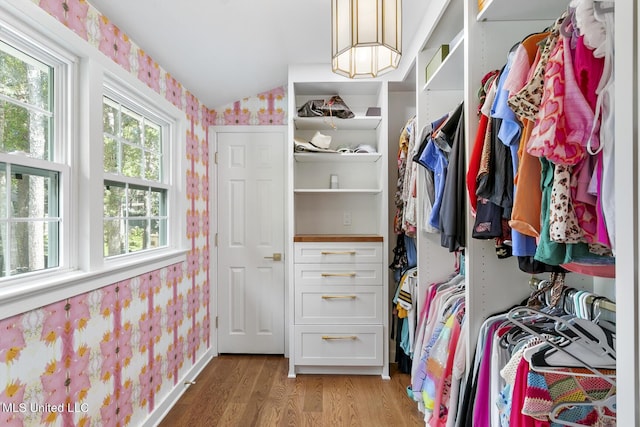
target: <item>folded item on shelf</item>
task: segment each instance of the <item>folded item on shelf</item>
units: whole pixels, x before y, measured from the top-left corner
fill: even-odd
[[[354,114],[339,95],[335,95],[326,100],[311,100],[306,102],[305,104],[298,108],[298,117],[308,117],[329,116],[343,119],[347,119],[355,117]]]
[[[371,145],[367,144],[360,144],[354,147],[347,145],[342,145],[337,148],[337,152],[346,154],[357,153],[377,153],[376,148]]]
[[[367,144],[359,144],[359,145],[355,147],[354,152],[357,153],[377,153],[376,148],[371,145]]]
[[[337,152],[329,148],[331,143],[331,139],[332,139],[330,135],[325,135],[317,131],[312,138],[310,142],[298,137],[294,137],[294,151],[326,152]]]

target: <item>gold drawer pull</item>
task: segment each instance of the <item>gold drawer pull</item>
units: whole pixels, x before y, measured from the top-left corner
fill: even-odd
[[[321,273],[321,277],[355,277],[357,273],[353,272],[349,272],[351,273]]]
[[[325,340],[356,340],[357,338],[357,336],[352,335],[350,336],[322,336],[322,339]]]
[[[322,299],[356,299],[356,295],[324,295],[323,294]]]
[[[353,250],[349,250],[351,251],[321,251],[321,255],[355,255],[357,251]]]

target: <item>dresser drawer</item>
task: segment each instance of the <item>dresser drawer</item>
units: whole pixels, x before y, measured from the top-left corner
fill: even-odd
[[[381,366],[383,362],[383,330],[382,325],[297,325],[295,329],[296,365],[353,366]]]
[[[295,264],[295,283],[296,287],[300,285],[372,285],[381,286],[383,283],[381,264],[366,264]]]
[[[383,261],[381,242],[353,242],[355,243],[343,242],[328,243],[320,242],[306,242],[304,243],[295,243],[295,250],[294,261],[297,263],[379,263]]]
[[[382,324],[382,286],[296,286],[295,293],[295,324]]]

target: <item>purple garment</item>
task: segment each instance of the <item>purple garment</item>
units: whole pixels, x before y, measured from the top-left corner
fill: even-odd
[[[473,427],[491,427],[490,405],[491,361],[491,352],[494,334],[502,322],[498,321],[489,326],[485,339],[485,344],[483,348],[483,355],[479,371],[478,377],[476,394],[473,411]]]
[[[597,210],[597,236],[598,242],[608,247],[611,247],[611,243],[609,239],[607,228],[601,202],[602,175],[603,173],[603,156],[602,151],[597,154],[596,172],[597,184],[597,196],[598,202],[596,206]]]
[[[596,156],[588,156],[573,169],[573,174],[577,176],[577,184],[574,195],[572,192],[573,199],[580,202],[594,206],[597,206],[597,199],[596,195],[589,192],[589,186],[595,172]]]

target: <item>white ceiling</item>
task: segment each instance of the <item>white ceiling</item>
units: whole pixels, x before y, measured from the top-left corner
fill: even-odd
[[[189,0],[180,2],[167,0],[89,0],[92,5],[105,15],[158,63],[210,108],[215,108],[286,84],[288,64],[325,64],[330,67],[331,0]],[[416,33],[430,0],[403,0],[403,48],[408,45]],[[399,68],[408,69],[410,65],[405,54]]]

